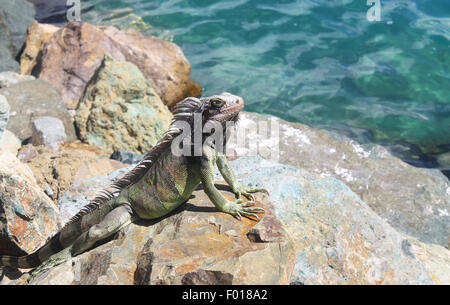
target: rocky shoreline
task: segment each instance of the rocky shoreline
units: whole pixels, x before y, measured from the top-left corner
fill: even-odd
[[[242,184],[265,186],[271,195],[258,194],[256,201],[268,211],[260,222],[237,221],[232,217],[216,211],[200,188],[179,210],[161,220],[131,224],[108,242],[30,280],[25,270],[0,269],[0,284],[450,284],[450,182],[440,171],[416,168],[394,157],[385,148],[375,145],[361,145],[341,135],[288,122],[266,115],[243,113],[238,127],[244,129],[257,123],[278,123],[279,141],[277,146],[260,129],[246,134],[247,139],[265,147],[267,155],[279,153],[278,161],[269,161],[259,156],[249,156],[245,147],[234,146],[235,160],[231,162]],[[173,43],[129,29],[72,22],[60,27],[34,22],[32,7],[25,1],[0,1],[0,123],[0,254],[23,255],[34,251],[51,237],[100,190],[125,173],[156,143],[168,126],[172,117],[170,106],[187,96],[201,96],[201,87],[190,78],[191,68],[181,49]],[[23,28],[14,27],[14,18],[16,10],[24,11]],[[223,179],[216,173],[216,181]]]

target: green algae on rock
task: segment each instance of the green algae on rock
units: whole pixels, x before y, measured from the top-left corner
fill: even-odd
[[[89,144],[101,146],[111,154],[117,148],[141,153],[146,152],[157,142],[168,127],[172,117],[170,112],[139,69],[132,63],[124,61],[117,61],[106,55],[104,61],[87,87],[81,100],[75,116],[75,124],[81,140]]]

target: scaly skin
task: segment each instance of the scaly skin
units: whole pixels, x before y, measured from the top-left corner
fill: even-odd
[[[163,138],[134,169],[92,201],[88,207],[78,213],[68,224],[45,245],[37,251],[27,256],[21,257],[0,256],[0,266],[9,266],[19,268],[33,268],[39,266],[33,273],[34,275],[85,251],[92,247],[97,241],[107,238],[136,219],[155,219],[168,214],[187,200],[201,182],[203,185],[204,191],[218,210],[230,214],[239,219],[243,216],[259,220],[257,213],[265,212],[262,208],[254,207],[253,193],[267,190],[248,188],[239,185],[225,156],[210,138],[211,132],[205,132],[205,126],[223,127],[223,135],[226,135],[227,122],[235,122],[240,111],[244,105],[243,99],[228,93],[201,99],[187,98],[176,105],[174,109],[174,120]],[[202,116],[201,148],[201,156],[177,156],[172,151],[171,142],[182,133],[178,125],[185,122],[195,131],[194,112]],[[214,185],[213,173],[216,163],[220,172],[238,199],[234,201],[228,201]],[[242,204],[242,195],[253,200]]]

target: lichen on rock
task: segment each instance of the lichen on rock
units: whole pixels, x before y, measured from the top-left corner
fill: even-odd
[[[120,149],[143,153],[148,151],[159,140],[170,124],[171,118],[171,113],[137,67],[130,62],[122,61],[117,61],[106,55],[104,61],[87,87],[79,106],[76,111],[75,122],[81,140],[89,144],[100,146],[111,153],[116,149]]]

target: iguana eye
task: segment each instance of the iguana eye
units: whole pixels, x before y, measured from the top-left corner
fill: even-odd
[[[225,102],[223,100],[219,99],[212,99],[211,101],[211,105],[214,107],[219,108],[223,106]]]

